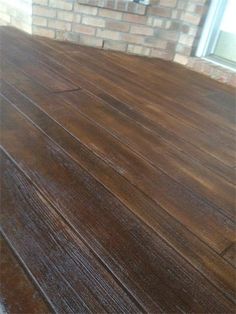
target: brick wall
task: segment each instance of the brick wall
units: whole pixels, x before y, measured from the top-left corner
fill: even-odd
[[[11,25],[23,30],[29,33],[31,33],[32,29],[32,0],[0,0],[0,25]]]
[[[199,31],[202,20],[207,9],[206,0],[152,0],[149,6],[128,2],[121,1],[81,0],[74,1],[68,0],[38,0],[33,5],[33,33],[35,33],[57,39],[62,39],[104,48],[125,51],[131,53],[135,53],[147,56],[160,57],[169,60],[174,60],[178,62],[186,64]]]
[[[200,35],[209,4],[209,0],[150,0],[149,5],[120,0],[32,0],[32,33],[38,35],[60,40],[65,40],[96,47],[115,50],[152,57],[156,57],[177,62],[192,68],[193,69],[211,76],[214,78],[230,84],[235,84],[235,73],[197,58],[193,57]]]

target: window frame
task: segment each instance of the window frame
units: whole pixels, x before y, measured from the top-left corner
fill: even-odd
[[[230,61],[229,63],[225,60],[218,58],[211,57],[215,49],[220,29],[220,24],[222,20],[226,5],[227,5],[227,0],[212,0],[205,23],[196,52],[196,56],[204,58],[209,60],[214,59],[211,61],[213,61],[220,64],[224,66],[230,66]]]

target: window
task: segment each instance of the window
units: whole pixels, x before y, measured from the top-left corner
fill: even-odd
[[[212,0],[212,1],[206,21],[203,31],[196,54],[196,55],[200,57],[204,57],[210,60],[232,68],[236,69],[236,0]]]

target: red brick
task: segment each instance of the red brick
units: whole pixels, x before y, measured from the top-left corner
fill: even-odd
[[[83,16],[82,20],[82,24],[94,26],[99,27],[104,27],[105,25],[105,20],[102,18],[91,16]]]
[[[95,33],[96,28],[89,26],[87,26],[79,24],[74,24],[72,27],[72,31],[73,31],[84,34],[89,35],[94,35]]]
[[[141,36],[132,34],[124,33],[120,33],[120,40],[126,41],[127,42],[137,44],[141,44],[141,46],[144,42],[144,36]]]
[[[169,43],[165,40],[156,38],[157,37],[148,37],[146,38],[145,39],[145,46],[151,47],[154,48],[158,48],[165,49],[167,47],[167,43]]]
[[[146,35],[147,36],[152,36],[154,32],[153,28],[141,25],[132,25],[131,28],[130,32],[134,34]]]
[[[106,28],[112,30],[124,32],[128,32],[130,27],[130,24],[128,23],[122,22],[111,20],[106,20]]]
[[[201,16],[185,12],[185,13],[182,14],[181,19],[183,21],[196,25],[198,25],[201,19]]]
[[[64,11],[60,11],[58,10],[57,14],[57,18],[64,21],[72,22],[74,19],[74,13],[72,12]]]
[[[71,23],[57,20],[49,19],[48,22],[48,27],[54,29],[63,30],[70,31],[71,29]]]
[[[157,35],[158,37],[166,40],[177,41],[179,37],[179,32],[177,31],[168,30],[160,29],[159,31],[158,29]]]
[[[90,6],[82,5],[75,3],[75,7],[74,8],[75,12],[77,12],[81,14],[82,13],[90,15],[97,15],[98,11],[98,8]]]
[[[56,8],[64,10],[72,10],[73,4],[70,2],[62,0],[49,0],[49,7]]]
[[[117,11],[114,11],[106,9],[99,9],[98,14],[100,15],[98,16],[107,17],[112,19],[121,20],[122,18],[122,13]]]
[[[148,14],[150,15],[159,16],[166,17],[170,17],[171,15],[172,10],[170,8],[158,7],[154,7],[150,6],[149,8],[148,6]]]
[[[56,11],[57,10],[46,7],[35,5],[33,5],[33,15],[38,15],[40,16],[53,18],[56,17]]]
[[[147,20],[147,18],[148,17],[139,15],[133,14],[125,13],[123,17],[123,20],[134,23],[141,24],[145,24]]]

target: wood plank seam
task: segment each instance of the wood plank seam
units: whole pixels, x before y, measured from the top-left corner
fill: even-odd
[[[14,108],[19,112],[38,129],[48,137],[47,133],[46,133],[38,126],[25,114],[12,103],[11,103]],[[54,143],[54,144],[58,146],[73,160],[77,163],[78,163],[77,160],[66,151],[65,151],[63,147],[50,138]],[[3,147],[3,149],[4,151],[19,169],[28,177],[20,167],[19,165],[15,163],[15,162],[12,158],[5,150]],[[140,220],[140,221],[144,222],[147,226],[155,232],[155,229],[154,229],[140,218],[141,217],[137,216]],[[94,177],[96,181],[98,179],[90,173],[87,169],[82,166],[84,170]],[[181,256],[192,266],[193,266],[185,256],[181,254]],[[170,245],[171,244],[165,240],[167,239],[163,238],[159,233],[158,235],[168,244],[166,245]],[[102,184],[113,196],[115,194],[104,185]],[[200,272],[203,276],[209,280],[209,278],[205,276],[205,274],[201,272]],[[175,253],[180,254],[174,247],[171,248],[177,252]],[[218,290],[218,286],[213,282],[212,283]],[[54,122],[58,124],[54,119],[49,116],[49,118],[53,120]],[[72,134],[65,129],[65,131],[69,133],[72,137],[74,137]],[[198,271],[199,273],[199,269],[198,268],[194,268]],[[130,210],[125,204],[124,204],[127,209]],[[192,232],[189,228],[188,231],[192,233]],[[59,124],[61,128],[62,127],[63,128],[64,127]],[[75,230],[76,232],[76,230],[73,226],[73,230]],[[202,240],[198,238],[201,242],[203,242]],[[37,104],[34,104],[34,105],[38,107]],[[230,265],[228,261],[226,261],[229,265]],[[48,114],[44,112],[47,116]],[[66,219],[67,223],[68,225],[68,221]],[[41,108],[39,109],[43,111]],[[38,185],[37,188],[38,189],[39,189]],[[60,214],[58,210],[58,214]],[[77,138],[74,139],[78,140]],[[30,178],[27,179],[31,180]],[[97,182],[101,183],[100,181]],[[48,201],[50,202],[49,198]],[[211,247],[208,248],[212,249]],[[4,96],[3,96],[4,98],[6,97]],[[70,226],[72,226],[71,223]],[[184,228],[186,228],[185,225]]]
[[[46,41],[47,46],[53,49],[54,49],[53,46],[52,48],[48,41]],[[46,43],[41,41],[40,44],[43,45]],[[32,41],[35,41],[37,44],[37,40],[33,38]],[[65,54],[65,57],[68,58],[68,55]],[[58,51],[54,50],[55,51],[58,53]],[[34,51],[36,52],[35,49]],[[38,54],[38,51],[37,52]]]
[[[60,147],[64,152],[66,154],[78,164],[77,160],[60,145],[47,135],[47,133],[40,128],[34,121],[18,108],[15,104],[8,100],[5,96],[0,93],[8,102],[10,102],[13,107],[29,121],[47,137],[51,139],[54,144]],[[34,104],[34,105],[51,119],[57,124],[61,127],[76,140],[80,142],[82,146],[84,146],[93,154],[95,154],[100,160],[100,156],[79,141],[79,139],[70,132],[59,123],[53,118],[50,116],[35,103]],[[135,185],[132,182],[128,181],[125,177],[125,180],[131,184],[136,188],[148,198],[149,198],[149,196],[145,191],[141,190]],[[87,169],[82,166],[83,169],[95,178],[96,181],[98,179],[90,173]],[[112,195],[114,193],[108,189],[107,186],[103,185]],[[188,231],[192,233],[192,231],[180,222]],[[105,160],[104,161],[108,166],[112,166]],[[123,177],[115,168],[114,169],[118,174],[119,175]],[[161,206],[161,207],[164,211],[166,209]],[[199,237],[198,238],[199,240],[203,242]],[[207,243],[204,244],[208,245]],[[217,251],[214,252],[218,253]]]
[[[222,212],[222,208],[221,208],[215,204],[214,204],[207,199],[205,197],[206,202],[209,202],[209,204],[213,205],[213,206]],[[141,157],[143,158],[149,162],[150,162],[148,159],[144,158],[144,156]],[[133,151],[137,154],[140,154],[136,151]],[[188,188],[187,186],[183,184],[183,187],[184,185],[187,189]],[[114,136],[114,134],[110,132],[111,135]],[[169,176],[169,174],[165,172],[168,176]],[[172,177],[174,180],[177,180],[175,179]],[[179,181],[176,181],[177,182],[179,183]],[[99,123],[98,126],[100,126]],[[163,171],[162,168],[161,171]],[[118,139],[117,136],[116,138]],[[126,142],[125,144],[127,145]],[[191,193],[193,192],[192,190]],[[224,211],[223,213],[225,214]],[[88,116],[87,118],[89,118]],[[160,169],[159,167],[158,169]]]
[[[148,159],[143,155],[137,151],[131,146],[130,147],[130,143],[123,141],[115,134],[111,131],[101,125],[87,115],[82,112],[75,106],[73,107],[80,112],[80,114],[93,123],[107,132],[119,142],[125,145],[126,146],[135,154],[140,158],[144,160],[149,163],[152,167],[156,168],[167,175],[169,177],[174,181],[180,185],[181,185],[191,193],[200,198],[206,203],[213,207],[218,211],[220,212],[228,218],[233,222],[235,221],[229,216],[225,213],[224,209],[218,206],[205,197],[201,195],[199,195],[191,189],[188,186],[177,180],[167,172],[160,168],[156,166]],[[67,102],[70,106],[71,104],[70,102],[69,104],[67,100]]]
[[[218,173],[215,171],[214,170],[216,169],[209,168],[208,165],[203,164],[203,166],[204,166],[208,169],[212,171],[216,174]],[[234,181],[232,182],[230,179],[229,181],[226,179],[230,178],[228,176],[224,176],[224,177],[228,182],[232,184]],[[192,158],[192,155],[187,154],[189,156]],[[199,159],[196,159],[196,161],[199,161]],[[184,153],[186,154],[186,152]]]
[[[3,152],[11,161],[15,166],[27,179],[42,196],[42,197],[46,199],[49,204],[50,204],[61,218],[62,220],[76,235],[84,244],[87,248],[89,248],[93,255],[110,274],[114,279],[130,296],[139,306],[141,309],[141,306],[138,301],[130,290],[118,279],[112,271],[97,254],[92,247],[78,231],[70,221],[64,217],[62,213],[56,207],[40,188],[37,184],[35,184],[27,174],[21,169],[20,165],[18,165],[12,157],[5,149],[1,144],[0,148]],[[7,239],[6,235],[3,234],[6,239]],[[16,252],[15,254],[20,257]],[[10,246],[10,242],[8,241],[8,242]],[[33,279],[33,275],[31,274],[31,275]],[[22,263],[24,264],[23,260]],[[26,266],[25,267],[27,270]]]
[[[61,305],[65,312],[81,309],[85,311],[114,312],[118,309],[134,309],[149,312],[233,313],[235,308],[235,280],[236,276],[234,212],[234,136],[235,123],[232,119],[235,107],[232,90],[205,78],[177,66],[170,67],[168,62],[150,60],[114,53],[78,46],[77,52],[69,53],[77,46],[33,38],[18,31],[13,33],[10,28],[0,29],[3,41],[3,80],[1,80],[2,122],[3,191],[5,192],[2,230],[29,270],[57,312]],[[52,293],[50,279],[54,278],[53,286],[61,289],[63,299]],[[145,83],[151,82],[142,92],[138,87]],[[171,103],[165,107],[166,96],[170,97]],[[150,76],[151,71],[159,70],[158,75]],[[202,114],[204,119],[198,124],[197,120]],[[160,102],[155,106],[156,97],[160,96]],[[45,263],[40,258],[39,254],[45,255]],[[108,286],[108,295],[101,298]],[[186,79],[186,91],[182,90]]]
[[[53,305],[50,300],[44,292],[40,285],[39,285],[37,281],[31,273],[27,266],[25,264],[21,257],[14,248],[9,240],[7,236],[2,229],[2,227],[0,227],[0,233],[5,240],[9,246],[11,250],[17,259],[27,275],[30,279],[31,281],[40,292],[40,293],[45,301],[47,303],[54,313],[56,313],[55,309]],[[2,149],[2,147],[0,144],[0,149]],[[4,152],[6,153],[5,150]]]

